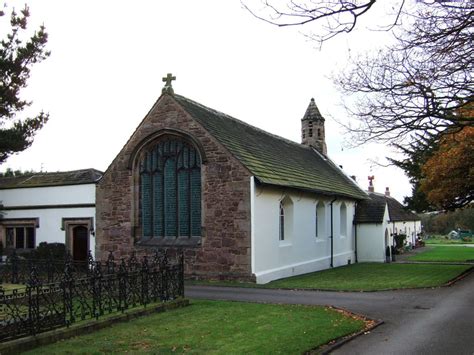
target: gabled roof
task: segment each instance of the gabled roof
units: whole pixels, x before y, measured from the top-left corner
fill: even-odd
[[[388,205],[389,219],[390,222],[407,221],[415,221],[421,219],[414,213],[406,210],[404,206],[394,198],[383,194],[370,192],[369,195],[370,199],[362,201],[357,205],[354,220],[355,223],[382,223],[384,216],[385,206]]]
[[[0,178],[0,189],[28,188],[37,187],[47,187],[54,186],[75,185],[96,183],[102,177],[103,173],[94,169],[85,169],[80,170],[61,172],[41,172],[15,177],[4,177]]]
[[[173,96],[183,109],[187,112],[211,134],[236,158],[243,164],[260,183],[318,192],[322,194],[343,196],[358,199],[364,199],[368,196],[352,179],[347,176],[329,159],[312,148],[291,141],[264,131],[225,114],[178,95]]]
[[[384,216],[385,212],[386,202],[385,196],[373,193],[369,193],[370,199],[364,200],[358,203],[356,209],[354,220],[355,223],[382,223]]]

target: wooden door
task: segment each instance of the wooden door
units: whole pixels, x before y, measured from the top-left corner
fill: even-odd
[[[88,231],[87,227],[83,226],[77,226],[73,228],[73,261],[87,261],[88,249]]]

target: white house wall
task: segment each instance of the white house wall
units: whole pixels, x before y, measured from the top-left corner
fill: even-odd
[[[316,195],[269,187],[255,186],[252,190],[254,195],[252,199],[252,267],[258,283],[264,283],[281,278],[330,268],[331,254],[330,223],[330,206],[331,198]],[[346,231],[350,235],[340,236],[340,223],[339,223],[341,200],[336,200],[333,204],[333,232],[334,236],[333,267],[344,265],[355,261],[354,254],[354,243],[352,223],[354,212],[354,202],[348,200],[344,201],[347,209]],[[290,231],[283,242],[279,240],[279,202],[284,198],[290,198],[293,207],[292,221],[285,220],[285,224],[290,224]],[[325,234],[316,237],[315,211],[318,200],[325,203]]]
[[[66,233],[62,228],[62,224],[63,218],[80,219],[92,218],[93,222],[93,228],[95,231],[95,184],[80,185],[11,189],[0,190],[0,201],[5,208],[2,218],[6,220],[13,219],[38,219],[38,227],[35,231],[35,245],[37,246],[42,242],[46,242],[50,243],[54,242],[65,243]],[[95,245],[95,238],[91,233],[89,237],[89,248],[94,255]]]
[[[407,235],[406,242],[405,240],[406,245],[415,245],[417,235],[421,232],[422,227],[421,226],[421,220],[415,221],[402,221],[392,222],[388,225],[391,233],[399,234],[403,234]]]
[[[357,224],[357,256],[358,262],[385,262],[386,258],[386,254],[385,231],[388,225],[388,210],[386,205],[382,223],[365,223]],[[388,245],[392,245],[394,243],[389,229],[389,241]]]

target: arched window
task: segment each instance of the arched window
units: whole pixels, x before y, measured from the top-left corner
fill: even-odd
[[[346,236],[347,234],[347,209],[345,203],[343,203],[341,204],[340,213],[340,235],[342,236]]]
[[[290,197],[286,196],[279,202],[279,241],[289,241],[292,239],[293,229],[293,203]]]
[[[154,145],[143,153],[139,162],[139,216],[141,225],[142,237],[145,239],[171,237],[189,237],[201,235],[201,158],[197,150],[185,140],[172,136],[161,139]]]
[[[283,200],[281,202],[280,200],[279,211],[279,240],[281,241],[285,240],[285,208]]]
[[[316,206],[316,215],[315,222],[316,220],[315,233],[316,237],[324,237],[326,232],[325,229],[325,215],[326,211],[325,210],[325,206],[323,202],[318,202]]]

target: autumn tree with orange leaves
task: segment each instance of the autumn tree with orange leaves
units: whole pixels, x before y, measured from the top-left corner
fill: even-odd
[[[443,209],[450,210],[466,206],[474,200],[474,127],[464,127],[461,131],[451,134],[444,135],[440,140],[439,147],[425,163],[422,168],[422,173],[424,177],[421,180],[420,188],[425,194],[428,200],[436,206]]]

